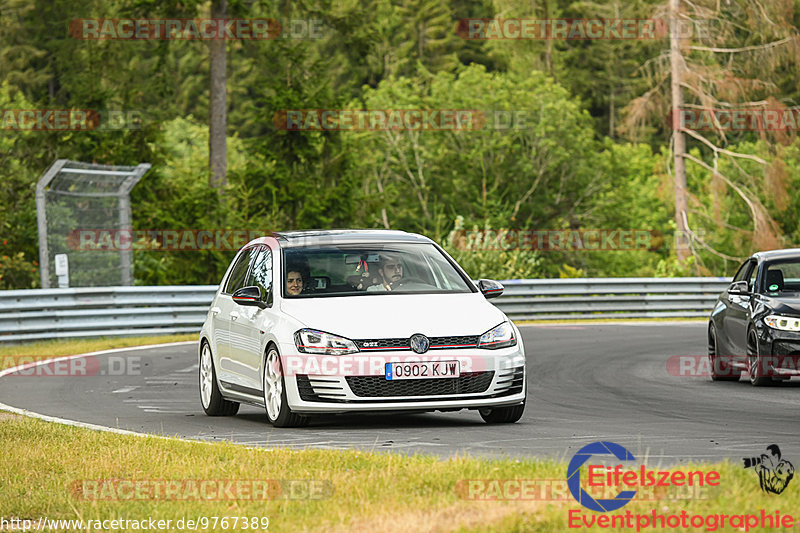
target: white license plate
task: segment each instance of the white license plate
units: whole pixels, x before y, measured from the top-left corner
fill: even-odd
[[[385,370],[387,380],[418,379],[429,379],[452,378],[460,377],[460,361],[426,361],[424,362],[412,362],[404,363],[400,362],[386,363]]]

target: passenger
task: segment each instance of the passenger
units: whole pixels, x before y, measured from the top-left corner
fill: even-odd
[[[308,286],[308,270],[298,265],[287,265],[286,290],[287,296],[298,296],[303,292],[304,288]]]

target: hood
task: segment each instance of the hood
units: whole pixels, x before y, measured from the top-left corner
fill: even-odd
[[[800,296],[796,295],[781,297],[764,297],[764,303],[770,314],[778,314],[800,316]]]
[[[301,322],[307,327],[354,339],[395,338],[406,338],[416,333],[433,336],[479,335],[507,319],[503,313],[486,300],[480,292],[459,294],[409,295],[372,295],[281,300],[281,310]]]

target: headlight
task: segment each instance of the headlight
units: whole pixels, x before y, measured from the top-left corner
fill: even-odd
[[[796,317],[789,317],[777,315],[770,315],[765,318],[764,321],[770,328],[787,331],[800,331],[800,318]]]
[[[303,329],[296,332],[294,336],[296,345],[299,351],[303,353],[316,354],[326,354],[343,355],[358,352],[358,349],[352,340],[324,332],[310,329]]]
[[[515,346],[517,343],[513,328],[509,322],[505,322],[501,324],[481,335],[478,345],[479,348],[491,349],[495,349],[512,346]]]

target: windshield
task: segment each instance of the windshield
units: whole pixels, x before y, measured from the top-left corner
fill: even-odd
[[[766,265],[766,273],[762,286],[763,288],[762,293],[770,295],[777,295],[781,293],[794,292],[800,291],[800,259],[792,259],[788,260],[771,262]]]
[[[474,292],[468,283],[442,253],[432,244],[421,243],[417,244],[371,244],[294,248],[284,249],[283,295],[287,298],[298,298],[357,295],[427,293],[461,293]]]

